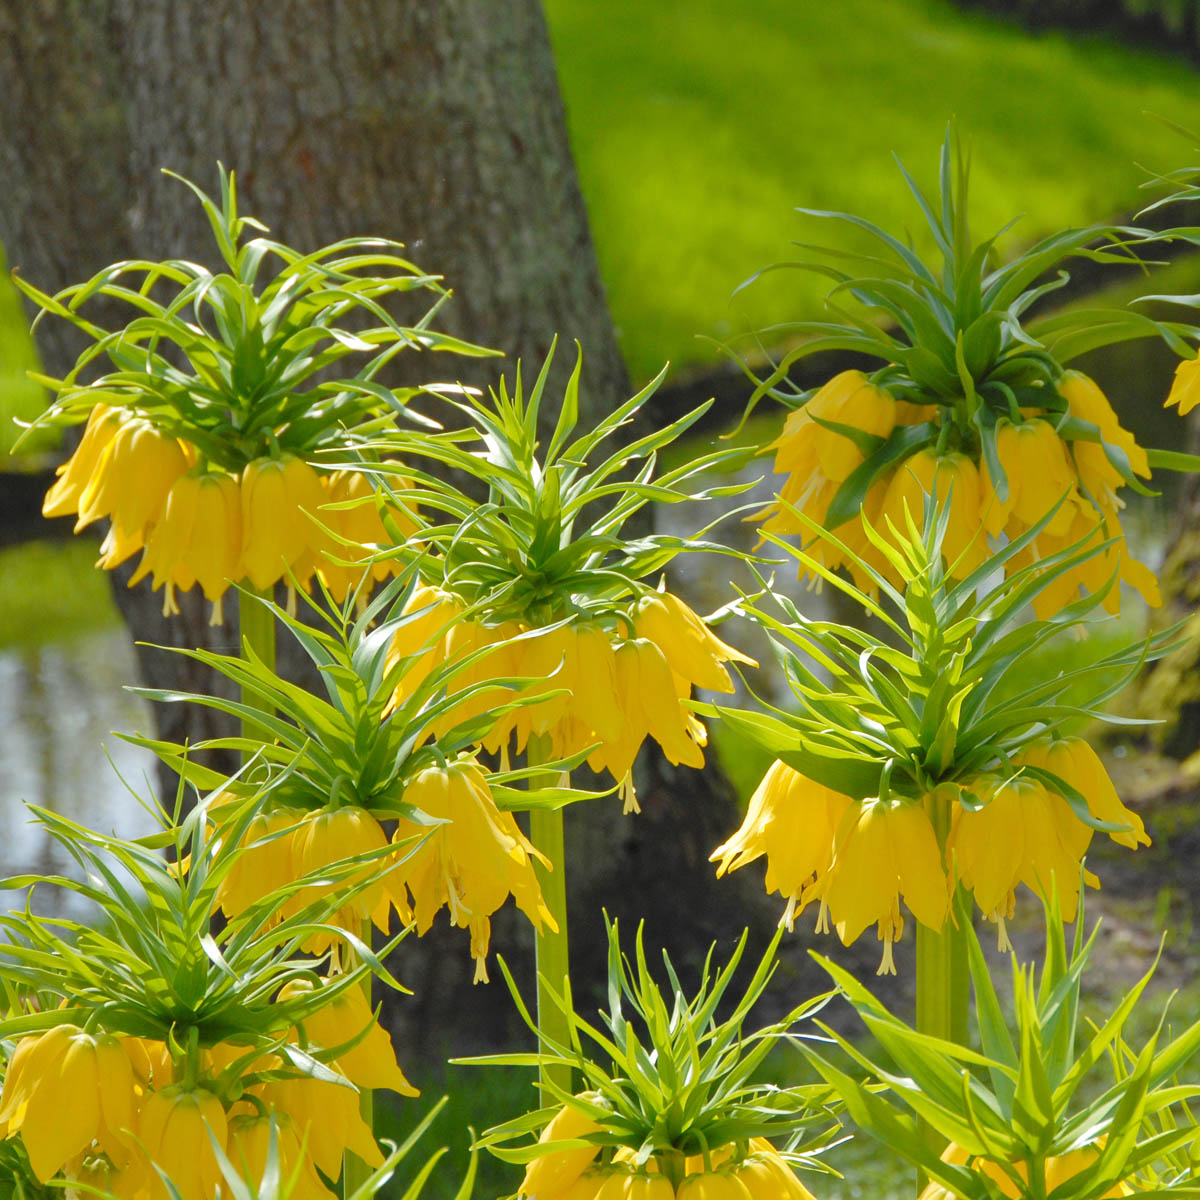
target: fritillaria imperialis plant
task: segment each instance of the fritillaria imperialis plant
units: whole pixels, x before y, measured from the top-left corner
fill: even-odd
[[[663,958],[670,989],[665,993],[649,968],[639,927],[633,965],[621,952],[616,923],[608,926],[609,943],[607,1009],[596,1026],[577,1014],[569,992],[553,997],[567,1019],[568,1040],[555,1042],[528,1013],[507,971],[505,975],[521,1014],[540,1042],[537,1053],[493,1055],[464,1061],[482,1065],[542,1067],[544,1080],[576,1071],[585,1089],[572,1095],[551,1082],[543,1084],[545,1107],[486,1131],[477,1144],[509,1162],[528,1164],[518,1194],[531,1200],[587,1200],[595,1196],[669,1200],[676,1195],[697,1200],[744,1194],[781,1200],[812,1200],[793,1167],[822,1168],[815,1154],[830,1140],[829,1090],[821,1085],[783,1089],[756,1079],[767,1053],[801,1021],[817,1012],[830,996],[815,997],[767,1027],[747,1032],[746,1020],[774,973],[777,935],[727,1017],[718,1015],[746,945],[745,934],[724,966],[714,969],[711,949],[694,996],[686,995],[667,955]],[[515,1147],[507,1144],[536,1135],[536,1140]],[[812,1135],[809,1127],[819,1123],[827,1127]],[[781,1138],[789,1144],[783,1152],[774,1145]]]
[[[440,553],[422,556],[418,566],[424,586],[408,602],[408,612],[424,611],[424,619],[398,631],[393,653],[415,656],[427,638],[441,636],[424,658],[428,668],[491,644],[508,643],[500,652],[483,658],[454,685],[462,689],[497,674],[543,680],[544,701],[500,714],[481,744],[492,752],[525,751],[532,737],[544,740],[543,760],[585,757],[593,770],[610,772],[629,810],[637,807],[632,768],[640,745],[651,736],[671,762],[701,767],[706,731],[684,706],[693,686],[732,692],[726,661],[753,662],[720,640],[681,599],[647,581],[684,549],[732,553],[716,544],[664,535],[624,536],[623,527],[650,502],[676,503],[735,494],[740,486],[695,486],[697,477],[730,461],[739,451],[719,450],[656,476],[657,457],[708,411],[709,403],[662,429],[618,445],[619,432],[636,422],[663,375],[584,433],[578,431],[580,357],[566,388],[555,428],[544,450],[538,443],[538,425],[553,349],[527,398],[518,369],[513,393],[503,380],[488,402],[468,395],[453,401],[484,443],[480,450],[462,446],[463,434],[411,439],[413,449],[488,485],[489,496],[482,504],[433,475],[404,469],[416,482],[411,494],[434,523],[422,531],[422,541]],[[486,711],[490,698],[483,692],[465,710]],[[418,685],[422,674],[413,671],[396,695]]]
[[[942,549],[964,575],[982,565],[999,539],[1012,543],[1036,525],[1039,531],[1005,566],[1010,573],[1084,541],[1098,549],[1034,598],[1039,615],[1046,615],[1084,591],[1100,592],[1114,571],[1152,606],[1161,603],[1154,572],[1130,555],[1119,520],[1123,487],[1145,493],[1152,466],[1195,471],[1200,458],[1140,447],[1121,424],[1099,385],[1068,365],[1088,350],[1136,338],[1160,337],[1183,358],[1195,358],[1186,339],[1200,336],[1192,325],[1157,321],[1134,310],[1072,307],[1050,315],[1031,316],[1033,305],[1069,280],[1061,265],[1071,258],[1107,263],[1139,263],[1133,249],[1160,236],[1134,226],[1093,226],[1052,235],[1001,266],[994,263],[997,235],[973,242],[967,222],[968,163],[949,135],[942,148],[938,205],[934,205],[901,167],[941,260],[929,264],[907,245],[857,215],[799,210],[847,224],[870,239],[871,251],[804,245],[818,257],[776,266],[816,271],[835,281],[827,298],[830,320],[795,322],[770,331],[805,339],[761,377],[748,368],[757,385],[749,407],[768,394],[790,408],[781,436],[767,448],[776,452],[775,471],[787,474],[777,501],[762,512],[765,532],[805,537],[816,565],[851,570],[863,591],[872,587],[859,562],[897,583],[896,569],[866,529],[903,528],[903,510],[918,511],[921,493],[935,493],[951,512]],[[883,363],[876,371],[845,371],[813,391],[797,389],[787,377],[794,362],[821,350],[857,351]],[[837,531],[837,541],[814,539],[812,524]],[[1120,607],[1120,590],[1105,591],[1110,612]],[[1181,380],[1168,402],[1177,402],[1187,384]]]
[[[388,933],[392,912],[423,935],[444,906],[454,924],[469,929],[477,979],[485,979],[491,914],[511,896],[536,927],[553,924],[532,868],[538,853],[518,827],[511,810],[562,804],[592,795],[558,787],[532,792],[516,786],[529,771],[490,772],[471,751],[496,716],[534,701],[514,690],[526,680],[500,678],[448,696],[450,685],[492,649],[427,670],[423,654],[395,656],[395,640],[420,617],[403,613],[414,587],[411,570],[384,589],[356,619],[343,610],[313,614],[326,628],[306,624],[261,598],[305,651],[324,687],[325,696],[315,695],[281,679],[260,661],[204,651],[179,650],[239,684],[243,700],[137,688],[150,700],[203,704],[246,720],[269,741],[240,736],[211,739],[190,748],[138,738],[208,796],[207,817],[227,836],[249,798],[266,789],[266,799],[240,837],[247,846],[216,898],[231,917],[291,879],[361,858],[355,891],[337,913],[333,929],[309,937],[306,948],[339,958],[346,947],[337,928],[358,929],[369,922]],[[214,748],[237,749],[253,760],[232,778],[197,763],[197,755]],[[496,708],[468,717],[462,704],[485,686]],[[278,910],[277,918],[330,889],[325,884],[301,891]],[[404,686],[410,672],[420,674],[416,686]],[[390,840],[381,823],[395,822]]]
[[[882,970],[894,970],[891,945],[904,931],[901,899],[923,927],[937,934],[945,926],[954,883],[972,892],[982,914],[999,925],[1002,945],[1017,886],[1023,883],[1044,895],[1056,883],[1066,917],[1075,919],[1081,860],[1096,829],[1131,848],[1148,843],[1140,818],[1122,804],[1093,749],[1069,730],[1082,719],[1107,719],[1100,708],[1145,660],[1166,651],[1171,632],[1122,647],[1041,680],[1022,682],[1030,652],[1103,613],[1104,588],[1042,618],[1026,619],[1031,600],[1104,550],[1082,542],[1039,561],[1012,568],[1053,517],[1049,515],[960,579],[944,547],[953,510],[929,506],[922,530],[909,517],[904,530],[866,531],[903,585],[903,591],[827,533],[880,599],[837,577],[814,556],[773,537],[798,562],[857,600],[887,630],[886,636],[805,617],[789,599],[763,585],[779,616],[756,604],[745,611],[765,626],[798,709],[716,710],[731,727],[771,751],[778,759],[755,792],[742,827],[714,853],[720,874],[767,856],[767,889],[780,891],[787,902],[785,922],[815,901],[819,928],[833,927],[846,944],[874,924],[885,946]],[[1090,699],[1083,707],[1072,697],[1082,690]]]
[[[1187,1152],[1198,1134],[1187,1104],[1200,1096],[1200,1085],[1176,1078],[1200,1050],[1200,1020],[1171,1038],[1165,1029],[1166,1013],[1142,1049],[1134,1051],[1125,1041],[1125,1028],[1155,970],[1153,966],[1101,1024],[1085,1028],[1080,1013],[1080,987],[1097,931],[1085,942],[1079,921],[1070,955],[1054,897],[1048,907],[1046,952],[1040,974],[1012,958],[1012,1015],[1007,1019],[966,911],[960,913],[967,938],[979,1050],[920,1034],[893,1014],[844,969],[820,959],[874,1036],[879,1050],[867,1052],[823,1026],[859,1068],[851,1075],[821,1054],[810,1040],[796,1043],[845,1103],[847,1112],[865,1132],[918,1167],[930,1179],[922,1200],[995,1200],[998,1196],[1017,1200],[1094,1200],[1143,1192],[1164,1196],[1195,1196],[1198,1191]],[[898,1100],[913,1116],[896,1112]]]
[[[83,882],[37,875],[9,879],[7,887],[62,888],[93,905],[98,924],[37,915],[32,907],[0,917],[8,1015],[0,1024],[0,1035],[11,1048],[0,1094],[0,1137],[18,1140],[33,1175],[42,1185],[52,1179],[89,1182],[124,1200],[210,1200],[222,1178],[222,1151],[237,1170],[257,1177],[272,1130],[280,1168],[303,1197],[325,1197],[348,1148],[373,1170],[385,1162],[359,1111],[357,1089],[383,1087],[415,1096],[363,995],[361,980],[368,971],[400,988],[368,946],[344,930],[363,965],[329,982],[302,948],[365,884],[347,876],[363,867],[364,854],[333,870],[292,877],[242,910],[218,921],[219,895],[241,863],[241,844],[264,806],[262,795],[249,800],[222,834],[214,837],[202,807],[181,822],[163,813],[164,833],[134,842],[100,834],[47,811],[35,810],[37,818],[83,870]],[[166,846],[176,853],[174,866],[160,856]]]
[[[615,778],[627,810],[637,810],[632,768],[641,745],[650,736],[671,762],[701,767],[707,731],[686,705],[693,685],[732,692],[726,661],[753,661],[720,640],[682,600],[646,581],[686,548],[730,552],[709,543],[663,535],[623,536],[623,527],[650,502],[669,503],[734,494],[739,486],[696,487],[696,476],[729,461],[736,451],[718,450],[656,476],[657,456],[705,413],[708,404],[662,429],[617,445],[620,432],[635,422],[663,375],[583,433],[578,430],[580,358],[570,378],[546,447],[539,446],[539,421],[554,348],[526,396],[519,369],[511,394],[504,380],[487,401],[469,394],[447,394],[483,444],[474,449],[463,432],[409,439],[408,463],[422,455],[488,486],[487,502],[479,502],[439,476],[405,467],[415,483],[409,493],[430,519],[421,541],[438,552],[418,559],[422,584],[405,605],[413,620],[397,630],[390,654],[425,664],[397,682],[397,705],[441,662],[463,662],[464,670],[448,689],[461,691],[461,703],[432,727],[486,716],[492,723],[477,739],[506,763],[510,749],[526,752],[529,765],[565,769],[582,760]],[[554,870],[541,879],[554,924],[538,936],[539,979],[559,987],[568,969],[562,814],[545,806],[531,812],[531,840]],[[499,676],[539,681],[524,694],[538,703],[497,709],[497,693],[481,686]],[[555,1021],[553,1005],[542,994],[538,1012]]]
[[[148,575],[164,590],[164,612],[177,612],[174,594],[198,584],[221,620],[223,597],[230,584],[244,580],[261,592],[281,581],[310,588],[315,573],[340,601],[359,578],[369,543],[391,544],[413,530],[413,514],[374,492],[352,473],[313,470],[331,458],[348,463],[369,443],[378,448],[418,389],[386,390],[376,377],[404,349],[477,355],[492,353],[432,329],[431,322],[447,295],[437,280],[398,255],[402,245],[383,238],[347,238],[306,255],[263,236],[266,227],[238,213],[234,176],[221,170],[221,207],[189,181],[211,226],[224,270],[218,273],[187,260],[121,262],[51,297],[18,277],[19,288],[47,314],[70,321],[90,342],[64,379],[41,379],[57,397],[37,426],[87,423],[82,440],[44,500],[46,516],[78,515],[77,530],[104,517],[110,521],[98,565],[109,570],[142,550],[131,584]],[[103,299],[135,310],[128,325],[109,331],[83,316],[88,303]],[[404,324],[389,312],[389,300],[406,296],[423,307],[414,323]],[[354,374],[344,374],[348,359],[360,364]]]

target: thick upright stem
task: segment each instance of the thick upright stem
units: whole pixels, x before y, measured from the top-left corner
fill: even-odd
[[[372,1168],[355,1154],[346,1151],[343,1166],[343,1200],[350,1200],[372,1175]],[[364,1122],[374,1137],[374,1110],[373,1091],[360,1085],[359,1096],[360,1113]],[[364,943],[370,947],[373,931],[370,918],[364,918],[358,933]],[[355,969],[357,955],[347,946],[343,946],[344,969],[348,971]],[[367,998],[368,1007],[373,1010],[371,991],[372,987],[372,975],[368,972],[363,979],[362,986]]]
[[[916,941],[917,1011],[916,1019],[918,1031],[962,1045],[967,1041],[968,988],[967,951],[964,930],[953,924],[954,906],[940,933],[918,924]],[[925,806],[935,832],[943,861],[951,821],[953,788],[939,786],[926,797]],[[945,1140],[922,1121],[921,1126],[927,1143],[940,1154]],[[921,1172],[918,1177],[918,1189],[922,1188],[926,1182]]]
[[[549,865],[535,864],[544,900],[557,926],[556,932],[545,925],[536,936],[537,1014],[539,1029],[544,1037],[565,1045],[569,1044],[570,1027],[567,1015],[558,1008],[551,997],[551,990],[562,993],[569,974],[569,951],[566,896],[563,810],[534,809],[530,813],[530,837],[534,845],[548,861]],[[550,752],[549,740],[543,736],[533,736],[529,741],[527,756],[530,767],[546,762]],[[571,1091],[571,1073],[569,1068],[543,1068],[540,1072],[541,1083],[551,1082],[567,1091]],[[545,777],[530,777],[530,791],[546,785]]]
[[[266,604],[261,603],[260,599],[272,600],[274,595],[271,591],[251,592],[237,594],[238,611],[242,644],[269,668],[274,670],[276,658],[274,614]],[[244,737],[266,741],[270,740],[269,735],[262,726],[250,719],[243,719],[242,732]],[[245,704],[254,703],[255,698],[243,687],[242,699]]]

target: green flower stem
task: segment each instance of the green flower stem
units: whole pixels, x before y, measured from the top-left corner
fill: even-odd
[[[656,1157],[661,1171],[669,1180],[673,1188],[678,1188],[685,1175],[686,1165],[684,1153],[676,1148],[657,1152]]]
[[[569,973],[569,959],[565,875],[563,810],[534,809],[530,813],[530,837],[533,844],[548,860],[549,867],[535,861],[535,868],[545,902],[558,927],[557,932],[545,927],[536,935],[536,967],[538,979],[537,1016],[539,1029],[544,1036],[564,1045],[570,1045],[570,1026],[566,1015],[556,1005],[550,995],[550,989],[561,992]],[[529,766],[536,766],[546,761],[551,751],[549,739],[543,735],[530,736],[527,752]],[[565,1066],[542,1067],[540,1073],[542,1083],[550,1081],[569,1092],[571,1088],[571,1071]],[[553,783],[553,779],[534,776],[528,781],[531,792]]]
[[[238,616],[242,643],[272,671],[275,666],[275,620],[273,612],[264,604],[258,603],[259,599],[273,600],[273,588],[261,591],[252,588],[248,581],[242,581],[246,591],[237,593]],[[244,737],[265,741],[271,740],[266,730],[253,720],[243,718],[242,731]],[[245,704],[256,704],[258,700],[243,688],[242,699]]]
[[[916,938],[917,1031],[962,1045],[967,1043],[968,983],[966,931],[954,925],[954,906],[940,933],[918,923]],[[953,788],[939,786],[926,797],[925,806],[938,840],[939,851],[943,857],[950,828],[953,798]],[[939,1153],[944,1149],[945,1139],[922,1120],[920,1124],[927,1143]],[[918,1173],[918,1192],[927,1182],[922,1171]]]
[[[363,1186],[373,1173],[372,1168],[357,1156],[348,1152],[344,1156],[343,1177],[343,1195],[346,1200],[350,1200]],[[374,1136],[374,1113],[373,1090],[359,1086],[359,1108],[363,1120]],[[373,930],[370,918],[364,918],[358,933],[365,945],[371,945]],[[347,946],[343,946],[344,969],[348,971],[357,967],[356,954]],[[368,1006],[374,1012],[371,1001],[372,975],[368,972],[364,977],[361,985],[367,998]]]

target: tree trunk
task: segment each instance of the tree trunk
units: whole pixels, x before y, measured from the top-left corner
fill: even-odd
[[[208,228],[190,192],[159,170],[165,166],[215,193],[217,159],[238,173],[240,210],[263,221],[277,239],[304,251],[350,235],[381,235],[405,241],[417,265],[443,274],[455,296],[437,317],[441,328],[505,352],[508,371],[517,357],[539,366],[556,331],[561,340],[554,387],[566,380],[576,338],[585,348],[582,419],[589,422],[628,396],[628,381],[608,314],[570,153],[544,19],[538,0],[294,0],[251,6],[229,0],[10,0],[0,13],[0,153],[7,184],[0,198],[0,238],[24,276],[54,292],[123,257],[212,259]],[[572,889],[600,899],[616,879],[627,896],[653,882],[662,926],[695,926],[698,913],[729,910],[729,883],[719,904],[704,897],[713,880],[700,849],[660,828],[653,854],[638,853],[612,802],[588,817],[586,838],[610,847],[603,857],[581,848],[592,869]],[[465,988],[470,965],[458,931],[406,943],[400,972],[417,986],[418,999],[398,1006],[419,1042],[444,1036],[447,1017],[489,1039],[508,1035],[512,1010],[496,988]],[[207,626],[207,605],[189,595],[183,617],[165,621],[155,595],[117,586],[121,606],[139,641],[233,650],[233,632]],[[687,777],[655,758],[653,796],[669,780],[720,836],[734,821],[733,805],[715,770]],[[389,384],[456,380],[481,387],[497,380],[501,363],[412,353],[401,355]],[[211,691],[215,685],[182,656],[139,650],[141,669],[149,686]],[[197,740],[216,730],[208,711],[175,705],[159,712],[162,737]],[[60,321],[40,326],[39,346],[51,374],[67,370],[78,348]],[[499,923],[496,943],[531,941],[518,919]],[[595,943],[600,922],[579,921],[575,933]],[[676,808],[658,800],[645,820]],[[579,960],[596,962],[594,944]]]

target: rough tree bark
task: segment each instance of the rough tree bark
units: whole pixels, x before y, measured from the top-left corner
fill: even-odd
[[[204,257],[210,234],[189,192],[159,172],[165,166],[215,191],[217,159],[238,172],[241,209],[264,220],[278,239],[306,250],[347,235],[380,234],[404,240],[418,265],[443,274],[455,293],[441,326],[528,363],[540,362],[558,332],[560,380],[573,359],[572,339],[585,346],[584,402],[595,415],[628,396],[628,382],[609,319],[570,153],[544,18],[538,0],[294,0],[250,6],[230,0],[9,0],[0,7],[0,155],[7,186],[0,195],[0,237],[19,270],[44,289],[56,290],[121,257]],[[619,879],[622,894],[653,880],[663,935],[673,916],[730,910],[728,883],[718,906],[682,880],[711,880],[700,851],[729,829],[733,801],[714,771],[686,779],[656,760],[642,820],[635,833],[598,814],[577,825],[573,841],[590,843],[573,870],[572,895],[599,901]],[[511,1009],[496,988],[463,989],[469,962],[456,934],[452,940],[409,940],[402,969],[419,993],[405,1023],[416,1038],[435,1036],[448,1011],[484,1041],[506,1033]],[[118,592],[135,636],[160,645],[235,645],[231,630],[211,632],[199,603],[168,624],[148,591]],[[394,385],[449,377],[477,385],[495,383],[496,362],[402,355]],[[151,686],[209,688],[180,656],[144,651],[140,667]],[[64,370],[74,356],[68,331],[45,324],[39,346],[50,371]],[[706,840],[672,836],[684,795]],[[179,738],[182,708],[164,712],[164,735]],[[528,940],[512,921],[497,941]],[[653,856],[635,852],[648,838],[656,843]],[[209,731],[193,723],[186,730],[194,740]]]

